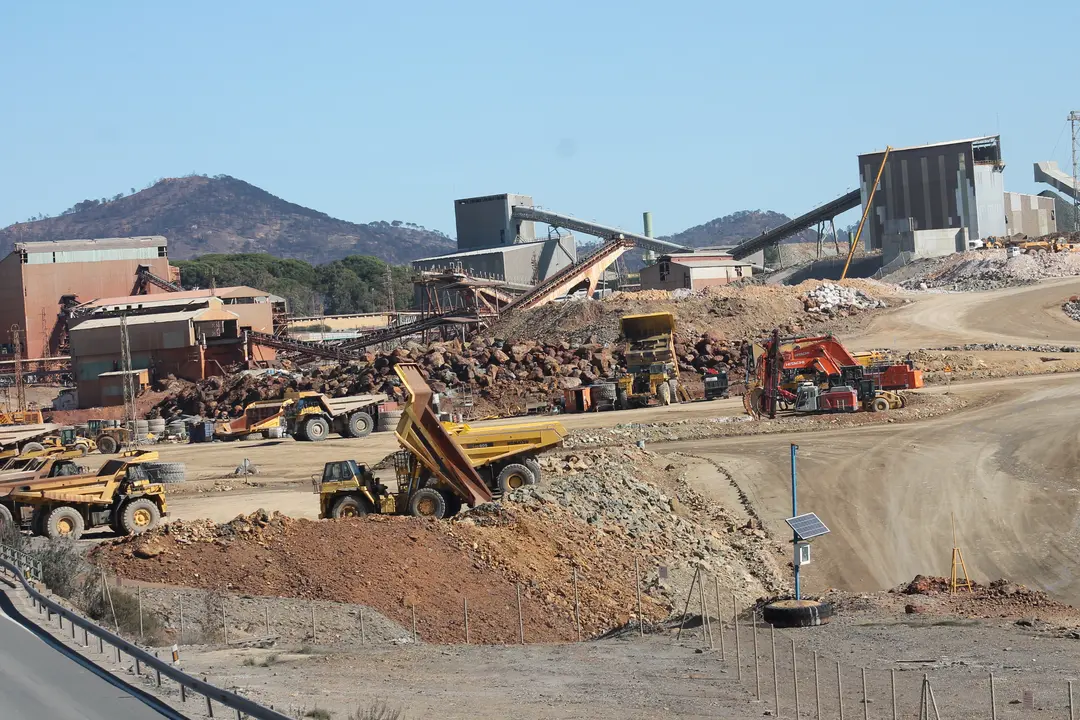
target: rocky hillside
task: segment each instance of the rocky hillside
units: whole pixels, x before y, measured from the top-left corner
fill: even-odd
[[[772,211],[748,210],[736,212],[688,229],[662,239],[688,247],[730,246],[757,236],[768,230],[775,228],[789,221],[789,216]],[[784,242],[813,242],[815,238],[813,232],[806,231],[788,239]]]
[[[163,235],[168,239],[172,258],[185,259],[212,253],[265,252],[281,258],[295,258],[318,264],[353,255],[371,255],[393,264],[453,251],[456,243],[444,234],[400,222],[351,223],[286,201],[248,183],[229,176],[190,176],[165,179],[142,191],[108,200],[84,200],[59,216],[10,226],[0,231],[0,251],[6,254],[14,242],[145,235]]]

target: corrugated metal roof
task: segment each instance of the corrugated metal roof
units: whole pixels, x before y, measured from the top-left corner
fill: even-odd
[[[102,249],[133,248],[152,246],[157,247],[167,245],[167,239],[163,236],[135,236],[131,237],[87,239],[77,239],[53,241],[43,241],[16,243],[14,249],[29,252],[59,252]]]
[[[895,148],[892,148],[891,153],[926,148],[945,146],[959,144],[972,143],[990,140],[1000,140],[1000,135],[986,136],[963,139],[919,145]],[[859,157],[882,154],[886,151],[883,149],[861,153]]]
[[[178,301],[192,299],[215,297],[222,298],[263,297],[271,297],[270,293],[246,286],[229,286],[215,289],[204,289],[146,295],[124,296],[96,299],[83,303],[83,307],[99,307],[137,305],[145,306],[149,305],[174,304]]]
[[[157,314],[128,316],[127,321],[128,326],[137,326],[189,320],[196,321],[202,320],[239,319],[238,315],[223,309],[202,307],[197,309]],[[74,333],[89,330],[119,326],[121,322],[121,317],[88,319],[79,323],[72,328],[70,332]]]
[[[697,267],[717,267],[726,266],[730,267],[741,266],[751,266],[753,263],[727,258],[684,258],[680,257],[669,260],[672,264]]]

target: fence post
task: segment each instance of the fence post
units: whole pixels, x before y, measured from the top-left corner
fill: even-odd
[[[755,676],[755,694],[756,700],[761,701],[761,691],[760,670],[759,659],[758,636],[758,614],[756,608],[752,612],[753,639]]]
[[[465,640],[466,644],[470,644],[470,631],[468,609],[467,596],[463,596],[463,614],[464,618]]]
[[[863,711],[864,720],[868,720],[869,717],[868,712],[869,699],[867,693],[867,689],[866,668],[861,668],[862,683],[863,705]]]
[[[1071,680],[1067,682],[1068,692],[1068,700],[1069,720],[1074,720],[1073,688],[1073,684]]]
[[[581,640],[581,632],[580,611],[578,589],[578,576],[576,564],[573,568],[573,582],[574,604],[574,612],[577,640],[579,643]]]
[[[313,643],[317,645],[317,630],[316,623],[315,606],[313,601],[311,607],[311,619],[312,627]]]
[[[268,606],[264,604],[264,619],[265,633],[268,639],[271,633],[270,630],[269,616],[268,611]]]
[[[737,606],[735,593],[732,591],[732,602],[734,621],[734,630],[736,645],[736,654],[737,680],[741,682],[742,677],[741,656],[741,642],[739,632],[739,628]]]
[[[700,568],[697,568],[692,579],[691,585],[688,590],[688,594],[676,639],[677,641],[681,640],[681,636],[685,625],[689,608],[696,584],[697,584],[700,572]]]
[[[182,592],[179,596],[179,621],[180,625],[179,636],[179,644],[184,644],[184,625],[183,602],[183,597]]]
[[[717,608],[719,633],[720,637],[721,661],[726,661],[726,653],[724,635],[724,630],[722,618],[722,608],[720,596],[719,578],[715,575],[714,579],[715,597],[715,604]]]
[[[698,584],[699,598],[702,614],[702,622],[703,640],[707,640],[710,649],[714,649],[714,643],[711,625],[711,620],[709,617],[709,609],[707,603],[707,596],[704,590],[704,574]]]
[[[794,693],[795,715],[794,714],[795,720],[798,720],[800,716],[800,708],[798,684],[797,671],[797,662],[795,640],[791,638],[792,658],[793,686]]]
[[[363,607],[361,607],[359,611],[359,616],[361,633],[362,645],[366,645],[366,633]]]
[[[144,643],[144,632],[143,611],[141,585],[137,587],[137,597],[139,621],[139,633],[140,643]]]
[[[222,607],[223,630],[223,634],[224,644],[228,646],[227,624],[226,607],[226,601],[223,595],[221,609]]]
[[[840,662],[836,661],[836,671],[838,695],[839,720],[843,720],[844,716],[842,686],[842,679]]]
[[[412,629],[412,638],[413,642],[417,642],[417,629],[416,608],[414,602],[411,607]]]
[[[519,626],[519,640],[520,644],[524,645],[524,636],[523,617],[521,599],[521,584],[517,582],[516,586],[517,606]]]
[[[817,651],[814,651],[813,656],[814,695],[815,699],[816,714],[815,716],[816,720],[821,720],[821,702],[820,693],[819,674],[818,655]]]
[[[776,716],[780,716],[778,677],[778,669],[775,642],[775,625],[770,624],[771,632],[770,640],[771,642],[771,656],[773,672],[774,690],[774,708]]]
[[[635,588],[637,612],[639,624],[639,636],[644,638],[644,620],[642,612],[642,607],[640,585],[639,559],[636,556],[634,560],[635,574]]]
[[[891,697],[892,715],[892,720],[897,720],[896,682],[895,669],[890,669],[890,676]],[[996,710],[992,714],[996,720]],[[993,691],[990,692],[993,696]]]

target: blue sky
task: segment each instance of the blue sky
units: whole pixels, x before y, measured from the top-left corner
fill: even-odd
[[[667,234],[741,209],[773,209],[793,216],[856,186],[859,152],[1001,132],[1008,189],[1032,192],[1032,162],[1052,158],[1068,166],[1069,144],[1064,118],[1080,101],[1067,40],[1080,25],[1080,2],[1056,0],[1032,8],[1011,0],[845,4],[834,2],[649,2],[594,0],[529,2],[284,2],[280,0],[166,3],[105,0],[82,2],[0,0],[0,79],[4,100],[0,121],[0,226],[146,185],[158,178],[193,173],[235,175],[286,199],[353,221],[404,220],[453,234],[453,199],[497,192],[529,193],[544,207],[636,230],[643,210],[652,210],[657,234]]]

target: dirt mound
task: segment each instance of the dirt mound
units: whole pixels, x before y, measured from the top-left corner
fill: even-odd
[[[1046,278],[1065,277],[1080,275],[1080,252],[1030,252],[1009,258],[1005,249],[982,249],[976,251],[952,254],[948,256],[917,261],[887,276],[886,280],[898,282],[902,287],[914,290],[936,288],[958,291],[978,291],[1030,284]]]

